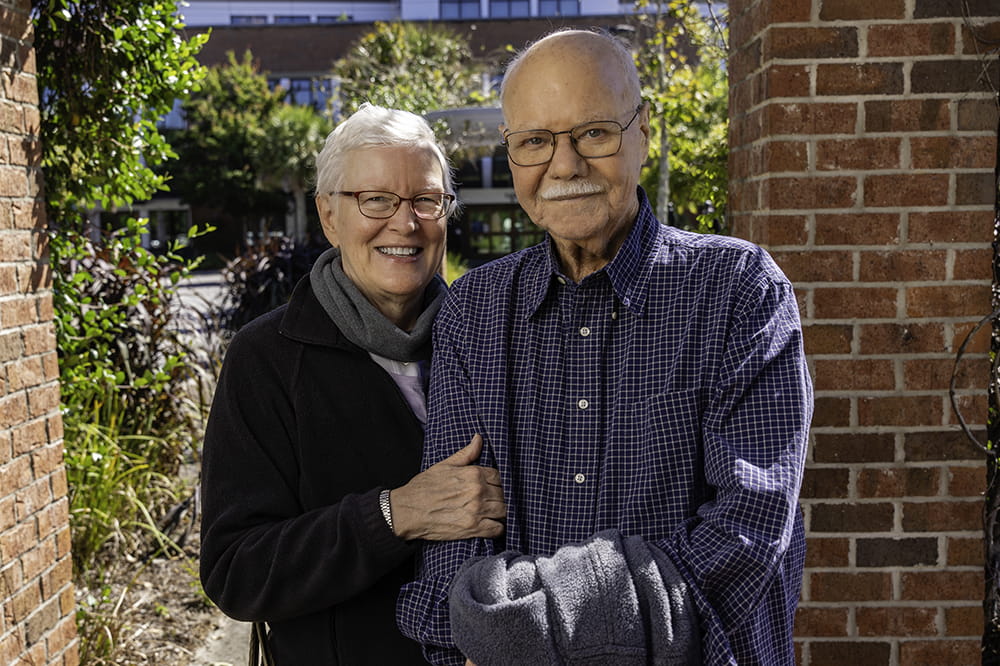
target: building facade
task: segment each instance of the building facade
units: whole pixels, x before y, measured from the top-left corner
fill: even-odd
[[[634,12],[634,3],[630,1],[608,0],[446,0],[346,1],[308,0],[262,1],[186,0],[186,5],[179,10],[189,26],[258,25],[297,25],[313,23],[322,24],[400,19],[409,21],[512,18],[626,14]]]

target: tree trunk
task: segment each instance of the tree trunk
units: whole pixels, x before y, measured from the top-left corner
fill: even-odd
[[[665,131],[661,131],[660,151],[658,177],[658,186],[656,208],[657,216],[661,223],[666,224],[670,223],[669,207],[670,199],[670,161],[669,157],[670,143]]]

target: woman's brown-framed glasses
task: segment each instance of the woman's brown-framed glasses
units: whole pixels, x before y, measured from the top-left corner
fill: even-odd
[[[451,194],[439,192],[425,192],[417,194],[410,198],[401,197],[395,193],[382,191],[335,191],[330,194],[350,196],[356,199],[359,210],[364,216],[374,219],[384,219],[392,217],[396,213],[402,201],[408,201],[415,216],[424,220],[435,220],[446,216],[450,213],[455,197]]]
[[[547,163],[553,158],[557,135],[569,134],[572,146],[582,158],[599,158],[612,156],[620,150],[623,132],[629,128],[637,117],[644,104],[639,104],[630,120],[624,125],[611,120],[584,123],[567,130],[556,132],[544,129],[525,130],[505,133],[501,144],[506,146],[509,160],[519,166],[535,166]]]

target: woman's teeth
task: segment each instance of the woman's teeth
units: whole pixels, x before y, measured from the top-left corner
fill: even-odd
[[[420,248],[412,247],[379,247],[377,250],[383,254],[397,256],[413,256],[417,254]]]

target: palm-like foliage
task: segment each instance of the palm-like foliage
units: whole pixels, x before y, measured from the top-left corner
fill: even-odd
[[[307,191],[311,188],[315,165],[315,158],[331,128],[329,121],[320,115],[311,107],[304,106],[282,105],[268,118],[262,138],[260,154],[260,171],[262,175],[262,184],[270,188],[276,188],[290,194],[294,200],[294,209],[290,223],[286,227],[286,235],[303,242],[308,236],[307,221]]]

